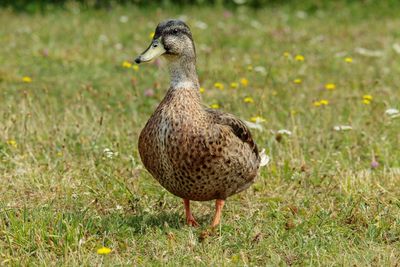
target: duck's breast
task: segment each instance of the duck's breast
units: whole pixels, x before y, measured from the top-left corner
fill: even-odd
[[[159,181],[170,174],[170,165],[168,161],[168,157],[166,156],[165,151],[166,137],[170,131],[171,125],[170,121],[161,115],[157,116],[154,114],[149,120],[139,136],[139,151],[141,159],[146,169]]]

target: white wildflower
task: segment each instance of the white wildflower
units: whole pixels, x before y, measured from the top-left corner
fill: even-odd
[[[256,29],[261,29],[263,26],[260,22],[256,20],[252,20],[250,23],[251,26]]]
[[[370,50],[365,48],[359,47],[357,48],[355,48],[355,52],[361,55],[369,57],[382,57],[383,55],[383,51],[379,50]]]
[[[208,28],[208,26],[205,22],[201,21],[196,21],[194,25],[198,28],[204,30]]]
[[[400,112],[399,110],[394,108],[389,108],[391,109],[387,109],[385,112],[385,114],[391,118],[395,118],[400,116]]]
[[[263,75],[266,75],[266,71],[265,67],[261,66],[256,66],[254,69],[254,71],[259,73]]]
[[[129,19],[128,16],[124,15],[122,16],[120,16],[119,21],[122,23],[127,23]]]
[[[118,156],[118,152],[115,152],[108,148],[105,148],[103,151],[104,156],[110,159],[114,158],[114,157]]]
[[[334,126],[333,129],[336,131],[346,131],[354,129],[351,127],[353,126],[345,125],[336,125],[338,126]]]
[[[260,130],[258,131],[263,131],[264,129],[264,128],[261,124],[262,121],[251,122],[249,121],[244,121],[247,126],[251,129]]]
[[[284,129],[281,129],[276,132],[279,134],[284,135],[288,135],[288,136],[292,135],[292,132],[288,130]]]
[[[392,47],[397,54],[400,54],[400,44],[396,43],[395,42],[392,46]]]
[[[265,149],[262,149],[260,153],[260,167],[268,165],[268,164],[270,161],[270,157],[266,154]]]
[[[98,41],[101,43],[108,43],[109,42],[109,38],[105,35],[103,34],[99,36]]]
[[[123,49],[123,45],[120,43],[116,43],[114,46],[115,49],[118,50],[122,50]]]
[[[178,16],[178,19],[183,21],[186,22],[188,20],[188,16],[184,14],[182,14]]]
[[[300,19],[304,19],[307,18],[307,13],[303,11],[300,10],[296,12],[296,17]]]

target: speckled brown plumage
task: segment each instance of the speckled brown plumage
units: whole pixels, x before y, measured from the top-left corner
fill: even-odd
[[[186,199],[202,201],[217,199],[224,199],[247,188],[254,180],[257,175],[260,160],[256,146],[248,129],[243,122],[231,115],[204,108],[200,103],[200,96],[198,92],[191,88],[176,90],[170,89],[166,96],[148,122],[140,135],[139,142],[139,151],[143,162],[146,168],[160,183],[164,187],[173,194]]]
[[[213,226],[219,223],[219,217],[225,198],[242,191],[250,186],[256,177],[260,166],[260,156],[256,145],[247,126],[240,120],[233,115],[205,108],[201,103],[198,80],[195,67],[195,52],[193,40],[189,28],[182,21],[170,20],[158,25],[152,45],[140,56],[135,61],[139,63],[150,60],[153,55],[160,55],[159,48],[168,60],[171,78],[171,86],[166,95],[153,114],[142,131],[139,138],[139,151],[144,166],[161,185],[173,194],[184,199],[188,222],[196,223],[189,210],[189,200],[204,201],[217,199],[217,211],[214,219]]]

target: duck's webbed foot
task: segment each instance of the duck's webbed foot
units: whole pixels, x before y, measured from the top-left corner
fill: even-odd
[[[186,217],[186,221],[189,226],[198,227],[199,225],[193,216],[190,210],[190,200],[188,199],[184,199],[184,204]]]
[[[211,225],[212,228],[216,227],[220,222],[222,211],[223,205],[224,207],[225,200],[219,199],[217,199],[216,202],[216,209],[215,213],[214,218]]]

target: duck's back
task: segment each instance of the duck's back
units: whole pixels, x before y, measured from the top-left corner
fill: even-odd
[[[200,103],[200,98],[197,91],[188,89],[170,90],[148,122],[140,135],[139,142],[139,150],[142,161],[148,171],[170,192],[182,198],[202,201],[214,199],[224,199],[247,188],[251,185],[257,175],[260,162],[257,147],[253,141],[250,133],[245,124],[232,115],[203,108]]]

